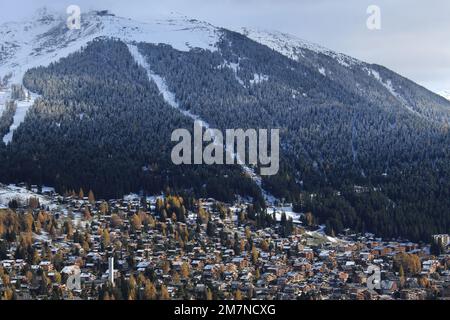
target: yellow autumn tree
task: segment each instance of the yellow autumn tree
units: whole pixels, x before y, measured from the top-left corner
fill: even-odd
[[[190,269],[188,264],[187,262],[183,262],[183,264],[181,266],[181,276],[184,278],[188,278],[190,273]]]
[[[154,285],[150,280],[146,280],[145,282],[144,293],[144,299],[147,300],[155,300],[157,296],[157,292],[155,287]]]
[[[80,188],[78,195],[78,197],[81,201],[84,197],[84,193],[83,188]]]
[[[142,221],[138,214],[134,214],[131,220],[132,226],[134,229],[135,230],[141,230],[142,225]]]
[[[94,204],[95,202],[95,198],[94,194],[92,190],[89,190],[88,197],[88,199],[89,203]]]
[[[211,288],[207,288],[206,291],[206,300],[213,300],[213,295],[211,290],[209,289]]]
[[[251,253],[253,263],[256,263],[258,261],[259,253],[255,246],[253,246]]]
[[[104,248],[108,247],[110,244],[110,235],[108,230],[106,229],[104,229],[102,233],[102,244]]]
[[[161,285],[160,295],[160,299],[163,300],[168,300],[170,299],[170,295],[166,286],[165,285]]]

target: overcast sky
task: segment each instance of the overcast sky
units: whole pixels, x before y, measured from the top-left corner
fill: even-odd
[[[0,23],[30,16],[39,7],[46,6],[64,12],[66,7],[71,4],[80,5],[82,12],[94,9],[107,9],[118,15],[125,16],[143,21],[174,12],[198,19],[207,21],[217,26],[234,28],[249,27],[277,30],[293,34],[299,37],[368,62],[381,64],[405,76],[434,91],[450,90],[450,1],[445,0],[258,0],[96,0],[0,0]],[[369,30],[365,24],[369,15],[365,12],[369,5],[378,5],[381,10],[381,30]]]

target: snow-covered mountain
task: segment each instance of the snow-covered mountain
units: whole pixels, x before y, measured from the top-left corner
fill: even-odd
[[[446,99],[450,101],[450,91],[445,90],[445,91],[440,92],[439,94]]]
[[[207,23],[178,16],[147,22],[140,22],[110,14],[106,12],[93,11],[83,14],[81,18],[81,28],[70,30],[66,24],[66,17],[43,8],[38,10],[31,20],[19,22],[6,23],[0,26],[0,75],[12,74],[11,83],[20,83],[24,73],[29,69],[36,66],[46,65],[79,50],[89,42],[98,37],[107,37],[118,38],[126,42],[166,43],[179,50],[189,50],[196,47],[215,51],[215,45],[220,37],[220,29]]]
[[[106,11],[92,11],[81,15],[81,29],[70,30],[66,24],[67,15],[42,8],[37,11],[31,19],[19,22],[3,23],[0,28],[0,116],[4,112],[6,103],[10,98],[12,84],[20,84],[26,71],[37,66],[46,66],[80,50],[93,40],[100,37],[119,39],[129,45],[139,43],[166,44],[177,50],[187,52],[193,48],[199,48],[214,52],[218,50],[218,45],[229,31],[210,24],[178,15],[173,15],[168,18],[142,22],[116,16]],[[338,53],[315,44],[282,32],[241,28],[237,32],[258,43],[268,47],[293,60],[348,89],[357,95],[374,101],[381,100],[394,100],[394,104],[416,116],[439,121],[447,121],[449,113],[448,106],[443,107],[441,99],[423,88],[385,68],[360,61],[344,54]],[[9,133],[2,141],[9,143],[12,137],[12,131],[20,125],[33,101],[19,101],[18,109]],[[223,66],[231,68],[240,84],[246,86],[238,74],[242,72],[238,62],[224,61]],[[249,80],[249,85],[260,84],[267,81],[270,77],[261,73],[253,73],[253,78]],[[441,95],[448,99],[450,94],[446,92]],[[297,96],[299,92],[295,89],[292,96]]]
[[[178,50],[187,51],[193,48],[200,48],[212,51],[216,50],[216,45],[221,33],[220,29],[209,24],[177,15],[173,15],[165,19],[154,20],[149,22],[140,22],[125,18],[116,16],[105,11],[93,11],[83,14],[81,18],[81,28],[70,30],[65,22],[67,17],[58,12],[54,12],[46,8],[41,8],[29,19],[24,21],[4,23],[0,27],[0,118],[5,110],[6,102],[11,99],[11,84],[21,84],[25,71],[38,66],[48,66],[49,64],[80,50],[91,41],[100,37],[117,38],[127,43],[135,42],[160,43],[167,44]],[[18,101],[17,109],[9,131],[2,139],[5,144],[11,142],[13,133],[24,120],[27,112],[37,96],[32,94],[33,100]]]
[[[363,64],[361,61],[341,53],[338,53],[314,43],[304,40],[289,34],[277,31],[246,28],[243,28],[236,30],[249,38],[257,42],[267,46],[284,55],[294,60],[298,61],[302,58],[305,58],[306,51],[311,51],[317,54],[322,54],[330,57],[334,59],[343,66],[348,67],[354,65],[359,65]]]
[[[217,44],[223,36],[224,29],[212,25],[208,23],[173,14],[169,17],[143,22],[137,21],[122,17],[116,16],[106,11],[93,11],[82,14],[80,30],[69,30],[66,24],[67,16],[61,13],[51,11],[46,8],[40,8],[31,19],[19,22],[11,22],[0,25],[0,77],[11,75],[8,83],[21,83],[24,74],[28,69],[38,66],[46,66],[81,49],[94,39],[100,37],[117,38],[129,44],[133,42],[158,43],[167,44],[178,50],[187,51],[193,48],[200,48],[212,51],[217,50]],[[374,70],[370,65],[344,54],[338,53],[323,47],[288,34],[276,31],[241,28],[236,31],[255,41],[276,51],[293,60],[308,63],[324,76],[337,80],[341,77],[341,73],[356,68],[363,71],[377,80],[394,95],[400,96],[391,79],[383,79],[378,71]],[[336,62],[339,69],[328,68],[319,57],[328,57],[331,61]],[[8,97],[3,90],[0,94],[0,111]]]
[[[217,43],[222,39],[224,30],[210,24],[178,15],[173,15],[167,18],[141,22],[113,15],[106,11],[93,11],[83,14],[81,18],[81,28],[72,30],[67,27],[65,15],[43,8],[38,10],[32,18],[26,21],[6,23],[0,26],[0,78],[10,74],[9,84],[21,83],[24,73],[31,68],[38,66],[46,66],[81,49],[94,39],[100,37],[117,38],[129,44],[133,42],[158,43],[167,44],[178,50],[187,51],[193,48],[200,48],[212,51],[217,50]],[[341,53],[335,52],[291,35],[275,31],[257,30],[243,28],[236,31],[247,37],[280,53],[296,61],[300,61],[317,70],[321,75],[326,76],[336,81],[341,81],[343,73],[352,74],[357,70],[365,73],[377,81],[408,110],[421,113],[410,101],[401,94],[402,86],[394,81],[388,73],[387,77],[370,65]],[[4,110],[5,101],[9,98],[8,91],[0,89],[0,112]],[[362,95],[367,94],[365,89],[361,87],[359,83],[354,82],[350,86],[356,92]]]

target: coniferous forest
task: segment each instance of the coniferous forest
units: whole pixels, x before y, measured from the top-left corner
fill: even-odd
[[[179,51],[168,45],[160,44],[136,43],[154,73],[164,78],[182,108],[205,119],[213,128],[279,128],[281,132],[280,170],[277,175],[263,178],[263,188],[279,198],[294,203],[298,211],[312,213],[316,221],[325,225],[328,233],[339,233],[348,227],[358,231],[370,231],[385,237],[405,237],[415,240],[427,240],[431,234],[448,231],[450,227],[450,136],[449,132],[450,104],[408,80],[380,66],[374,65],[344,67],[325,55],[305,50],[303,60],[297,61],[290,59],[237,33],[225,31],[215,52],[199,49]],[[119,40],[100,38],[90,43],[84,49],[48,66],[31,69],[24,76],[24,87],[40,95],[15,133],[11,145],[0,144],[0,174],[6,181],[53,185],[62,193],[81,188],[94,190],[97,197],[110,198],[141,190],[148,194],[163,192],[187,192],[197,196],[213,197],[223,201],[230,201],[238,194],[251,197],[263,207],[262,194],[257,185],[236,166],[174,166],[170,159],[172,130],[179,128],[192,129],[192,120],[167,104],[155,83],[149,80],[146,71],[136,63],[125,44]],[[373,72],[388,79],[402,99],[397,98],[379,81],[367,73]],[[13,104],[0,120],[0,133],[9,127],[14,109]],[[331,73],[326,77],[312,66],[319,60]]]

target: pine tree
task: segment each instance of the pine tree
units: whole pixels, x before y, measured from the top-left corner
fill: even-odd
[[[213,237],[215,235],[215,231],[216,229],[214,223],[212,221],[208,221],[207,225],[207,229],[206,232],[208,236]]]
[[[110,235],[108,230],[106,229],[104,229],[102,233],[102,246],[104,249],[108,247],[110,244]]]
[[[154,285],[150,280],[146,280],[145,282],[144,293],[144,299],[147,300],[155,300],[157,296],[157,292],[155,287]]]
[[[213,300],[213,296],[212,292],[210,288],[207,288],[206,291],[206,300]]]
[[[136,230],[141,230],[142,226],[142,221],[138,214],[134,214],[132,217],[132,221],[131,221],[133,229]]]
[[[95,202],[95,198],[94,194],[92,190],[90,190],[88,194],[88,197],[89,203],[94,204]]]
[[[266,252],[269,251],[269,243],[264,239],[263,241],[262,239],[261,245],[261,249]]]
[[[400,265],[399,272],[400,286],[403,287],[405,282],[405,277],[404,270],[402,265]]]
[[[238,301],[242,300],[242,293],[238,288],[235,293],[235,295],[234,299]]]
[[[81,201],[84,197],[84,193],[83,188],[80,188],[78,195],[78,197]]]
[[[181,276],[185,279],[187,279],[189,277],[190,273],[189,266],[187,262],[183,262],[183,264],[181,266]]]
[[[311,212],[307,212],[305,215],[305,219],[308,227],[310,227],[314,225],[314,218]]]
[[[166,300],[170,299],[170,295],[168,291],[166,286],[165,285],[161,285],[160,294],[160,299],[162,300]]]
[[[259,254],[255,246],[253,246],[252,251],[252,260],[254,264],[256,264],[258,260]]]

